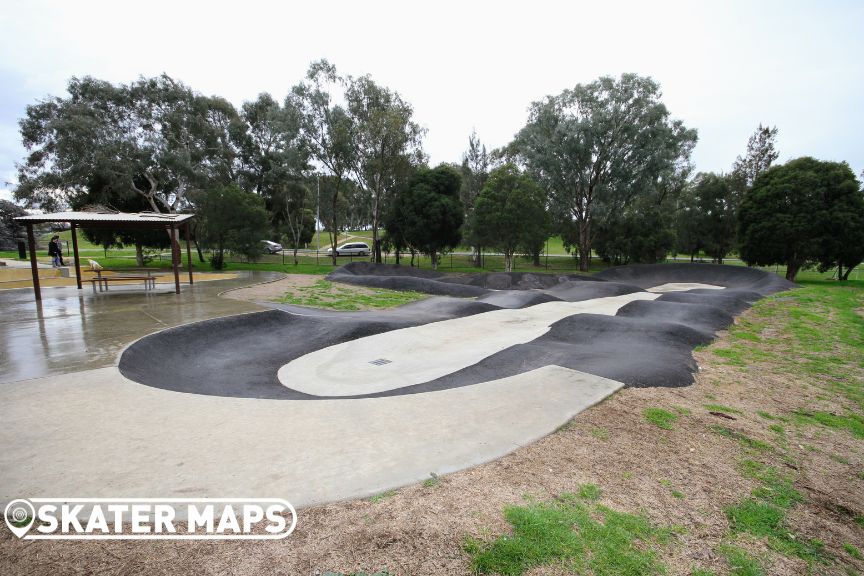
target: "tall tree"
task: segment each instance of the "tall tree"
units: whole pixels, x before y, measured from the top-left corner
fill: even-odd
[[[647,190],[664,173],[688,158],[696,140],[696,132],[685,127],[681,121],[670,119],[667,109],[660,100],[660,87],[652,79],[624,73],[619,79],[605,77],[586,85],[581,85],[530,105],[528,123],[517,135],[510,149],[517,154],[534,178],[543,185],[564,220],[564,227],[575,227],[580,270],[588,271],[594,234],[595,206],[606,197],[627,190]]]
[[[478,198],[473,213],[475,234],[487,246],[497,249],[504,255],[505,268],[508,273],[513,270],[514,255],[520,250],[530,253],[538,242],[542,245],[548,236],[549,226],[549,218],[546,208],[546,196],[540,187],[530,176],[521,173],[517,167],[511,164],[506,164],[492,171]]]
[[[302,141],[299,111],[295,107],[295,101],[289,98],[282,107],[270,94],[261,93],[255,101],[244,103],[240,116],[247,127],[246,134],[241,147],[242,169],[242,181],[245,188],[266,197],[284,188],[288,182],[301,179],[307,169],[308,153]]]
[[[370,194],[373,261],[381,263],[381,251],[379,230],[384,209],[400,182],[413,166],[423,163],[422,138],[426,131],[412,121],[413,109],[399,94],[377,84],[367,75],[357,78],[348,77],[345,95],[348,111],[353,123],[354,171],[360,185]]]
[[[674,247],[676,251],[682,252],[690,255],[691,262],[695,261],[695,257],[704,247],[704,240],[701,225],[701,214],[696,193],[692,185],[686,188],[678,198],[675,207],[673,226],[675,237]]]
[[[841,279],[864,258],[864,203],[857,179],[847,164],[819,161],[809,157],[803,157],[771,168],[757,178],[752,188],[745,196],[739,211],[739,233],[741,258],[749,265],[763,265],[786,264],[786,279],[794,281],[800,269],[820,263],[826,269],[834,265],[840,265],[839,275]]]
[[[14,218],[27,215],[27,212],[21,207],[14,203],[7,200],[0,199],[0,249],[6,250],[10,250],[16,247],[16,240],[20,238],[24,235],[24,229],[21,225],[14,221]]]
[[[286,100],[286,109],[289,105],[297,112],[302,142],[314,158],[332,178],[332,189],[329,195],[329,212],[332,219],[329,229],[333,266],[337,265],[336,247],[338,243],[340,194],[346,179],[356,164],[355,148],[353,140],[354,126],[352,119],[343,107],[332,103],[331,87],[341,81],[334,66],[325,60],[312,63],[307,73],[307,80],[295,86]]]
[[[293,181],[287,181],[275,190],[271,191],[266,202],[274,230],[286,232],[290,242],[288,243],[293,250],[293,259],[295,267],[299,264],[298,255],[298,249],[304,244],[310,241],[314,235],[314,225],[315,217],[309,206],[309,195],[307,187],[304,183]]]
[[[198,191],[192,194],[201,197],[195,199],[198,209],[198,215],[202,222],[201,236],[204,243],[213,249],[211,260],[214,269],[224,269],[224,251],[229,250],[244,255],[250,260],[256,260],[261,252],[261,239],[268,226],[267,215],[263,200],[255,194],[243,191],[238,185],[221,186],[208,191]]]
[[[437,269],[440,255],[458,245],[461,238],[460,230],[463,222],[463,209],[459,196],[461,181],[459,173],[450,166],[441,165],[433,169],[422,168],[417,171],[399,202],[401,206],[401,216],[404,221],[404,238],[409,245],[430,256],[433,268]]]
[[[465,213],[465,221],[462,234],[464,240],[472,246],[473,252],[472,258],[475,266],[480,266],[481,247],[479,240],[473,229],[474,220],[473,216],[475,203],[483,188],[489,176],[491,161],[489,153],[477,136],[476,131],[472,130],[469,136],[469,145],[467,151],[463,154],[461,167],[462,183],[460,194]]]
[[[20,121],[22,141],[29,154],[19,168],[19,184],[15,196],[29,205],[53,210],[70,204],[73,198],[88,195],[94,182],[99,182],[101,198],[114,198],[109,204],[125,204],[129,195],[137,196],[148,210],[156,212],[176,212],[189,207],[190,192],[204,188],[215,182],[224,183],[232,178],[235,156],[231,139],[243,131],[232,105],[221,99],[204,97],[166,75],[153,78],[141,78],[127,85],[116,85],[88,77],[69,80],[67,98],[48,98],[28,107],[26,117]]]
[[[614,265],[633,263],[654,263],[663,260],[674,244],[674,234],[665,219],[664,214],[657,205],[640,198],[625,211],[598,222],[595,245],[599,256],[605,261]]]
[[[768,170],[779,155],[775,148],[775,141],[778,134],[778,128],[764,126],[760,123],[757,129],[748,140],[745,156],[738,156],[732,167],[732,177],[745,187],[751,187],[758,176]]]
[[[712,173],[702,173],[697,176],[693,187],[696,198],[697,213],[692,216],[698,221],[702,241],[701,243],[707,254],[716,262],[722,264],[725,257],[734,246],[737,223],[733,190],[729,177]]]

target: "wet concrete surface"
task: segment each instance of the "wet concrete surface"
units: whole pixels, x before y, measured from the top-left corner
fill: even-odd
[[[124,287],[105,293],[94,293],[90,290],[62,287],[44,289],[42,302],[34,301],[32,288],[0,291],[0,383],[10,382],[115,365],[119,355],[127,345],[142,337],[169,327],[225,316],[260,311],[261,307],[247,302],[217,297],[223,291],[283,277],[280,273],[239,271],[236,279],[201,282],[192,286],[182,285],[181,295],[174,294],[173,286],[147,291]]]

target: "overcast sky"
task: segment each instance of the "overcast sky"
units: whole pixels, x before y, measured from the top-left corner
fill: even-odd
[[[527,106],[535,100],[598,77],[631,72],[651,76],[663,86],[663,100],[673,116],[700,133],[692,160],[699,171],[727,171],[759,123],[779,126],[780,161],[804,155],[849,163],[859,176],[864,166],[864,63],[864,1],[644,1],[476,2],[424,1],[270,2],[172,1],[124,2],[0,0],[0,179],[0,197],[8,198],[16,180],[15,164],[25,156],[16,124],[28,105],[47,95],[63,95],[69,77],[88,75],[118,83],[165,72],[201,93],[224,96],[238,105],[266,91],[281,100],[314,59],[327,58],[344,74],[370,74],[376,81],[401,93],[415,107],[415,119],[429,131],[424,146],[433,163],[460,160],[472,128],[489,149],[506,144],[525,122]]]

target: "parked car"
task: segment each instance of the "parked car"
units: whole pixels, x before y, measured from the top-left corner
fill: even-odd
[[[269,254],[276,254],[282,252],[283,248],[281,244],[266,240],[261,240],[263,252]]]
[[[347,243],[337,247],[335,254],[337,256],[366,256],[370,254],[370,248],[367,243],[357,242],[352,243]],[[327,253],[332,254],[334,249],[328,248]]]

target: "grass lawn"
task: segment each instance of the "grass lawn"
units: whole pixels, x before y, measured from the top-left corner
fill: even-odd
[[[282,303],[346,311],[391,308],[429,297],[425,294],[408,291],[396,291],[384,289],[373,289],[342,284],[337,284],[324,280],[318,280],[314,285],[295,288],[277,301]]]

